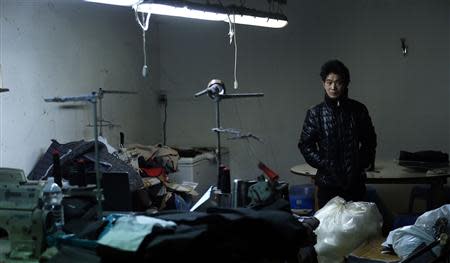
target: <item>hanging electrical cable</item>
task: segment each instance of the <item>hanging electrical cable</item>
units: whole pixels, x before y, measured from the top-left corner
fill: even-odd
[[[232,16],[233,18],[233,22],[232,22],[230,17],[228,14],[229,26],[229,32],[228,34],[230,39],[230,43],[231,45],[234,41],[234,89],[237,89],[238,87],[237,74],[237,42],[236,31],[235,20],[235,16],[234,12]]]
[[[229,34],[230,44],[234,43],[234,89],[238,89],[237,70],[237,55],[238,53],[237,38],[235,22],[235,13],[231,14],[227,14],[228,18],[229,28],[228,36]],[[258,161],[261,161],[261,158],[257,156],[256,151],[248,138],[247,137],[247,141],[246,145],[248,156]],[[273,149],[273,145],[269,142],[266,147],[268,147],[271,156],[271,160],[275,163],[275,167],[280,168]],[[240,128],[242,129],[242,122],[236,102],[235,101],[234,106],[236,111],[236,115],[238,119],[240,124]],[[269,9],[271,10],[275,8],[274,1],[269,1]],[[262,109],[262,105],[258,99],[258,105],[261,111]],[[219,4],[224,7],[221,0],[218,0]],[[241,5],[245,5],[245,1],[241,0]],[[278,3],[278,9],[280,6]],[[233,17],[233,20],[230,18]]]
[[[148,68],[147,62],[146,45],[146,31],[148,30],[149,26],[149,21],[151,14],[152,13],[141,13],[141,20],[139,17],[138,6],[144,1],[142,0],[132,6],[134,10],[136,20],[141,28],[142,29],[143,47],[144,64],[142,68],[142,75],[143,77],[147,77],[149,69]]]
[[[235,23],[235,14],[233,14],[233,21],[232,26],[233,24],[233,29],[234,35],[233,33],[234,39],[234,89],[236,89],[238,88],[237,73],[237,56],[238,52],[237,41],[237,37]]]
[[[230,41],[230,46],[234,41],[234,86],[233,84],[234,89],[238,89],[237,70],[237,55],[238,49],[237,45],[236,26],[236,18],[235,13],[232,14],[233,20],[233,22],[229,14],[227,12],[227,16],[229,25],[229,31],[228,33]],[[224,8],[225,8],[221,0],[218,0],[219,4]]]

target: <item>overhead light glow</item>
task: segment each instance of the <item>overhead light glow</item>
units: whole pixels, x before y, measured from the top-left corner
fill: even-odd
[[[258,17],[246,15],[235,15],[235,21],[233,21],[237,24],[240,24],[256,26],[268,27],[275,28],[281,28],[287,25],[288,24],[288,20],[275,19],[264,17]],[[229,20],[225,20],[226,23]]]
[[[137,11],[142,12],[160,15],[174,16],[188,18],[207,20],[214,21],[222,21],[227,18],[227,15],[223,13],[217,13],[206,11],[191,9],[186,6],[179,7],[162,4],[148,3],[143,3],[138,5]]]
[[[121,6],[132,6],[138,3],[140,1],[138,0],[84,0],[87,2],[92,2],[104,4],[118,5]]]
[[[283,14],[266,12],[250,9],[240,6],[230,6],[226,7],[210,4],[203,4],[177,0],[148,0],[144,1],[128,0],[87,0],[85,1],[125,6],[134,6],[138,12],[143,12],[152,14],[172,16],[205,20],[214,21],[220,21],[229,22],[230,19],[233,23],[240,24],[276,28],[282,28],[288,24],[287,18]]]

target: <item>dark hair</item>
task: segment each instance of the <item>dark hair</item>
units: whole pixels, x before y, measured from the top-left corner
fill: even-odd
[[[320,75],[322,79],[322,81],[325,81],[326,77],[331,73],[333,73],[339,75],[342,79],[344,86],[347,87],[350,82],[350,74],[348,69],[341,61],[337,60],[331,60],[326,62],[326,63],[322,65]]]

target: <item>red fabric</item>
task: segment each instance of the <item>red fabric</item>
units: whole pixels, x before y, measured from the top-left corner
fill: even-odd
[[[165,175],[165,172],[164,168],[160,167],[156,167],[158,168],[140,168],[147,176],[152,177],[157,177],[161,175]]]
[[[271,169],[261,162],[259,162],[258,167],[268,176],[271,181],[277,181],[279,177],[279,175],[273,171]]]

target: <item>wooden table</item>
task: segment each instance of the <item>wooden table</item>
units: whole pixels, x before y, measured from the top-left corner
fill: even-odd
[[[383,254],[381,252],[381,245],[385,240],[385,238],[381,236],[377,236],[367,241],[360,246],[351,253],[348,257],[347,262],[363,262],[364,259],[371,260],[376,260],[382,262],[397,262],[401,259],[397,255]]]
[[[415,169],[404,167],[397,164],[393,159],[392,161],[377,161],[375,165],[375,171],[367,172],[367,177],[366,184],[429,184],[431,188],[431,203],[434,208],[438,207],[445,203],[445,195],[442,187],[447,183],[447,178],[450,177],[450,173],[449,168],[429,170],[427,171],[422,171]],[[306,164],[300,164],[291,168],[291,172],[297,175],[305,176],[313,178],[318,170]]]

